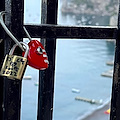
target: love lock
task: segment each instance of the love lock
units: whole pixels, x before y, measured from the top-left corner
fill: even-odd
[[[25,46],[26,51],[24,55],[24,57],[16,55],[13,55],[13,53],[15,49],[18,45],[16,44],[13,46],[9,53],[9,55],[6,55],[3,65],[1,69],[0,74],[1,76],[5,76],[9,78],[10,79],[17,79],[21,80],[24,74],[25,69],[27,65],[27,57],[29,50],[29,49],[28,45],[22,42],[19,43],[24,46]]]
[[[48,64],[49,64],[47,55],[45,50],[42,44],[37,40],[31,40],[28,44],[29,48],[29,52],[27,57],[28,61],[28,65],[32,67],[40,70],[44,70],[44,69],[48,68]],[[23,54],[24,56],[24,51]]]
[[[48,64],[49,64],[48,58],[45,50],[42,44],[37,40],[32,40],[32,39],[29,34],[25,27],[23,27],[25,32],[28,37],[30,41],[28,44],[29,48],[29,51],[27,59],[28,59],[28,65],[32,67],[40,70],[44,70],[44,69],[48,68]],[[23,54],[24,56],[24,51]]]

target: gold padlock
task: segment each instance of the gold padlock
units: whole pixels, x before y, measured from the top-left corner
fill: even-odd
[[[0,74],[1,76],[5,76],[9,78],[10,79],[15,79],[13,80],[17,79],[21,80],[24,74],[25,68],[26,70],[27,60],[27,56],[29,51],[29,47],[26,43],[22,42],[19,43],[22,44],[24,47],[25,45],[25,51],[26,51],[24,55],[24,57],[15,55],[13,55],[15,49],[18,45],[16,44],[13,46],[9,53],[9,55],[6,55],[3,65],[1,69]]]

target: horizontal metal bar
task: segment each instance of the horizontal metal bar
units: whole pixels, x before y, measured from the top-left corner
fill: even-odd
[[[44,25],[25,25],[25,26],[30,34],[33,38],[69,38],[74,39],[72,38],[77,39],[115,39],[116,37],[117,31],[117,27],[113,27],[97,26],[68,26],[52,25],[46,24]],[[26,37],[25,33],[24,36],[25,37]]]

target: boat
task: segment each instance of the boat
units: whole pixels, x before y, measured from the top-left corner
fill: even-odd
[[[75,93],[80,93],[80,90],[78,89],[72,88],[72,92]]]

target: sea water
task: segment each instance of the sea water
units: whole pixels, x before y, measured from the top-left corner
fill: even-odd
[[[101,75],[102,73],[111,69],[113,68],[111,66],[107,66],[106,63],[107,61],[111,61],[113,60],[114,50],[114,43],[112,42],[108,42],[104,40],[58,40],[57,48],[56,63],[55,85],[54,108],[54,120],[76,120],[81,117],[79,116],[85,116],[87,112],[88,113],[101,106],[99,105],[92,104],[85,102],[81,101],[77,101],[76,102],[75,97],[81,97],[89,99],[94,99],[99,101],[102,100],[104,104],[109,101],[110,101],[111,90],[112,86],[112,80],[111,78],[103,77]],[[79,92],[73,93],[72,90],[73,88],[79,90],[81,91]]]
[[[101,106],[99,105],[91,104],[86,102],[80,101],[76,101],[75,98],[76,96],[85,98],[99,100],[97,101],[102,100],[104,105],[107,101],[111,101],[110,100],[112,85],[112,78],[107,77],[103,77],[100,75],[104,72],[109,70],[113,68],[112,66],[107,66],[106,63],[108,61],[112,61],[114,57],[114,42],[110,42],[103,40],[72,40],[66,39],[68,40],[62,39],[64,40],[57,40],[56,60],[55,81],[54,105],[53,110],[53,120],[76,120],[81,117],[85,116],[91,112],[92,111],[99,108]],[[35,85],[36,82],[38,82],[38,70],[32,69],[29,65],[25,74],[27,76],[32,76],[32,80],[23,80],[22,93],[22,117],[21,115],[22,120],[36,120],[37,118],[37,106],[38,86]],[[80,91],[81,92],[72,92],[73,88]]]
[[[103,105],[110,101],[112,84],[112,78],[107,77],[103,77],[100,75],[104,72],[109,70],[113,68],[113,66],[108,66],[107,67],[106,62],[111,61],[113,61],[114,57],[114,50],[115,42],[109,42],[105,40],[79,39],[57,39],[56,51],[56,55],[55,78],[55,85],[53,113],[53,120],[79,120],[83,118],[92,112],[102,106],[100,105],[96,105],[81,101],[77,101],[76,102],[75,97],[81,97],[89,99],[101,100],[103,101]],[[29,75],[33,78],[30,80],[23,80],[22,87],[22,103],[21,120],[37,120],[37,114],[38,86],[35,85],[38,81],[39,75],[39,71],[32,68],[28,66],[26,72],[25,71],[25,76]],[[37,8],[37,5],[40,5],[39,0],[36,0],[36,5],[34,1],[33,2],[37,9],[37,12],[33,11],[32,8],[31,3],[28,1],[29,4],[25,4],[27,8],[25,14],[25,23],[36,23],[40,22],[39,16],[40,17],[39,11],[41,7]],[[62,15],[59,8],[59,13],[58,11],[59,16],[58,23],[61,24],[69,25],[73,25],[77,22],[68,15],[66,16],[62,16]],[[73,92],[73,88],[74,90],[78,90],[81,92]]]

